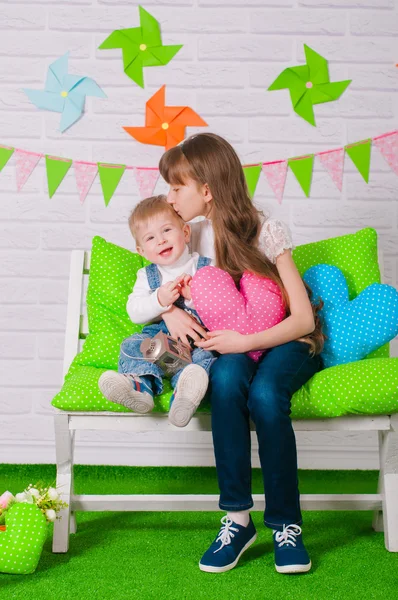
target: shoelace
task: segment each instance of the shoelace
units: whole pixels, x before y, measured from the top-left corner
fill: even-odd
[[[232,532],[239,532],[238,528],[232,526],[233,521],[226,515],[220,519],[222,524],[223,524],[217,537],[216,542],[221,541],[221,546],[213,553],[216,553],[222,549],[225,546],[230,544],[235,535],[236,534]]]
[[[296,545],[296,537],[302,533],[301,527],[292,523],[291,525],[285,526],[282,531],[275,531],[275,541],[278,542],[278,547],[280,547],[291,544],[294,548]]]

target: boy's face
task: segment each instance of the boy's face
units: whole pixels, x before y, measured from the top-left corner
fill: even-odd
[[[159,265],[171,265],[181,257],[190,238],[190,226],[181,222],[167,212],[157,215],[137,226],[137,252],[144,256],[149,261]]]
[[[192,179],[188,179],[184,185],[178,184],[170,185],[170,189],[166,200],[172,205],[174,209],[181,217],[185,221],[189,221],[196,217],[203,216],[209,216],[211,208],[210,202],[212,198],[210,191],[206,183],[202,186]]]

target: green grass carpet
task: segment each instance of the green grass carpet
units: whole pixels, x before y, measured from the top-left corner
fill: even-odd
[[[292,576],[277,574],[274,569],[271,532],[262,525],[262,513],[256,512],[252,515],[258,531],[257,542],[244,554],[235,570],[222,574],[203,574],[198,568],[198,561],[217,533],[222,513],[213,512],[165,513],[77,513],[78,532],[72,537],[68,554],[51,554],[51,530],[36,572],[27,576],[0,575],[0,598],[20,600],[139,600],[287,600],[398,600],[398,555],[385,551],[383,533],[376,533],[371,529],[372,514],[368,512],[308,512],[304,514],[304,535],[313,563],[313,570],[308,574]],[[151,468],[76,466],[75,471],[75,488],[77,493],[218,493],[214,468]],[[374,493],[377,486],[377,473],[368,471],[300,471],[300,489],[302,493]],[[0,493],[7,488],[14,493],[22,490],[27,484],[39,481],[52,482],[55,477],[54,465],[0,465]],[[253,493],[262,493],[261,474],[256,468],[253,478]]]

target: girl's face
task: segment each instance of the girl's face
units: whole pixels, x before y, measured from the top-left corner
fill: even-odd
[[[212,197],[209,188],[207,184],[201,185],[192,179],[188,179],[185,185],[178,184],[174,185],[170,185],[170,189],[166,200],[172,205],[175,210],[185,222],[189,221],[197,217],[202,216],[210,217],[212,205],[211,204]]]

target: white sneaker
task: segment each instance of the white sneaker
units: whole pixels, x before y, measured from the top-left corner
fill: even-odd
[[[189,422],[199,406],[207,390],[209,378],[207,372],[199,365],[193,364],[185,367],[179,379],[176,387],[174,391],[174,398],[169,413],[169,421],[174,425],[178,427],[185,427]]]
[[[153,394],[151,389],[139,377],[128,374],[124,374],[118,373],[112,370],[108,370],[100,376],[98,384],[101,391],[106,398],[112,402],[122,405],[137,413],[144,414],[149,412],[154,408]]]

